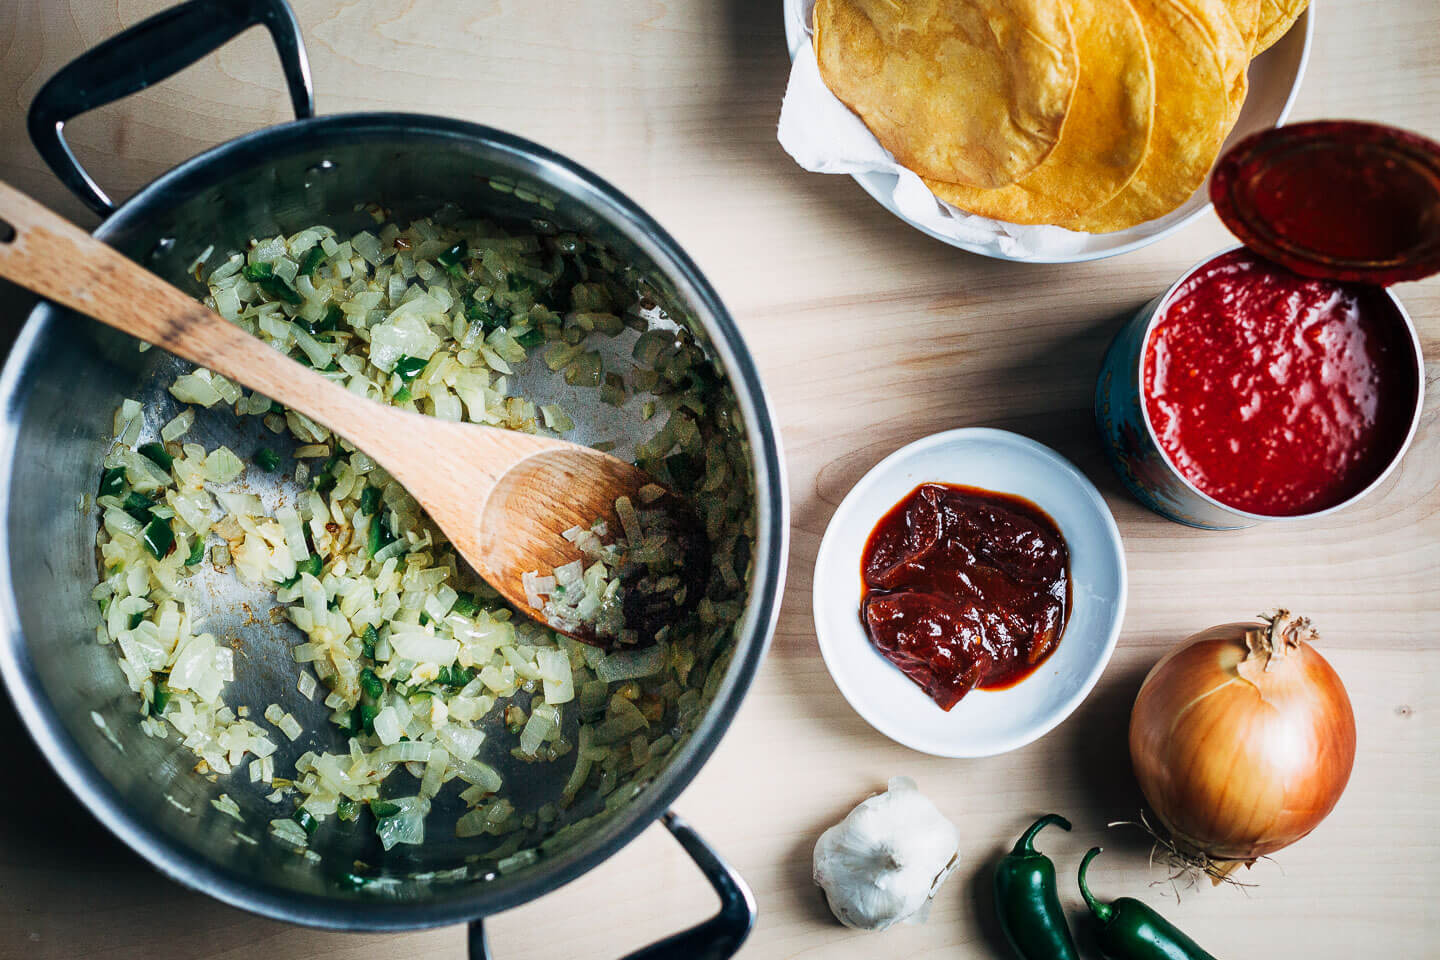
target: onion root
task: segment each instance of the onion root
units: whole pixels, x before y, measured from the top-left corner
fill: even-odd
[[[1107,824],[1108,828],[1128,826],[1138,828],[1149,836],[1152,842],[1150,861],[1152,867],[1158,859],[1170,872],[1164,879],[1152,881],[1151,886],[1169,883],[1178,903],[1180,885],[1190,888],[1197,887],[1202,877],[1209,879],[1213,886],[1226,884],[1242,888],[1256,887],[1259,883],[1243,881],[1233,875],[1242,866],[1248,869],[1261,859],[1272,860],[1268,855],[1250,860],[1216,860],[1175,840],[1168,832],[1151,824],[1142,810],[1135,821],[1114,821]]]

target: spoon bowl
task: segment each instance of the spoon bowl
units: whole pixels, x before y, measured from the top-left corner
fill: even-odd
[[[0,182],[0,276],[46,298],[209,369],[303,413],[366,452],[407,489],[476,572],[517,609],[580,641],[606,646],[588,626],[550,621],[525,589],[526,573],[544,573],[581,558],[581,551],[562,534],[603,520],[610,535],[637,534],[620,514],[644,508],[647,521],[667,531],[652,539],[678,538],[667,553],[676,563],[629,565],[627,593],[646,599],[625,604],[625,638],[635,643],[651,643],[663,626],[661,612],[668,609],[671,617],[696,603],[710,563],[703,532],[690,506],[637,467],[604,452],[559,439],[482,425],[441,420],[394,408],[357,395],[267,346],[170,284],[6,184]]]

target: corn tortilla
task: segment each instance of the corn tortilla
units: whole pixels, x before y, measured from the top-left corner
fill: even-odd
[[[1221,56],[1209,34],[1187,7],[1175,0],[1131,0],[1144,26],[1155,71],[1155,112],[1149,148],[1137,174],[1115,197],[1094,210],[1061,225],[1070,229],[1099,233],[1121,230],[1164,215],[1184,203],[1203,182],[1223,141],[1230,113],[1229,88]]]
[[[1226,126],[1227,133],[1238,118],[1248,91],[1248,70],[1252,40],[1244,31],[1232,8],[1231,0],[1179,0],[1209,35],[1220,57],[1222,73],[1226,79],[1229,110]]]
[[[989,190],[933,180],[926,181],[936,196],[967,211],[1000,220],[1025,224],[1045,224],[1074,218],[1114,197],[1138,171],[1148,147],[1153,116],[1153,67],[1141,21],[1128,0],[1072,0],[1069,12],[1080,65],[1078,86],[1056,148],[1040,165],[1013,184]]]
[[[1252,56],[1256,56],[1271,46],[1285,34],[1308,6],[1308,0],[1260,0],[1257,33],[1252,49]]]
[[[1074,41],[1064,4],[1037,0],[817,0],[813,17],[814,42],[821,76],[836,96],[854,110],[897,161],[924,176],[987,188],[1010,184],[1038,166],[1056,147],[1076,85],[1078,70]]]
[[[1241,32],[1246,51],[1253,51],[1258,34],[1261,0],[1226,0],[1230,15]],[[1246,55],[1253,56],[1253,52]]]

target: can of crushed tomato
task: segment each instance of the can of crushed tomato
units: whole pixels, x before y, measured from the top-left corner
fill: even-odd
[[[1172,520],[1209,530],[1239,529],[1268,520],[1311,518],[1340,510],[1377,488],[1401,460],[1418,427],[1423,397],[1423,366],[1417,332],[1402,304],[1388,289],[1374,287],[1355,293],[1344,311],[1358,302],[1371,311],[1362,317],[1309,320],[1310,339],[1297,330],[1298,343],[1278,343],[1268,353],[1248,342],[1257,370],[1246,371],[1222,356],[1210,357],[1216,338],[1173,337],[1188,349],[1182,358],[1166,336],[1171,326],[1211,319],[1201,310],[1179,311],[1218,272],[1235,273],[1234,255],[1250,258],[1248,249],[1238,245],[1197,263],[1166,291],[1138,311],[1116,334],[1103,360],[1094,400],[1097,425],[1110,461],[1129,491],[1144,505]],[[1316,396],[1315,385],[1296,372],[1295,351],[1306,351],[1313,367],[1322,367],[1358,348],[1364,365],[1330,393]],[[1350,408],[1342,421],[1305,412],[1326,400]],[[1273,409],[1275,417],[1251,430],[1222,428],[1251,411],[1250,423]],[[1299,453],[1273,431],[1295,414],[1305,430],[1289,430]],[[1247,331],[1258,339],[1284,323],[1252,325]],[[1245,379],[1247,371],[1264,380],[1274,366],[1268,391]],[[1345,443],[1347,427],[1363,433],[1363,447]],[[1294,276],[1293,285],[1324,291],[1323,285]],[[1210,371],[1191,369],[1197,357]],[[1369,374],[1380,378],[1366,389]]]
[[[1319,517],[1341,509],[1373,491],[1396,468],[1416,433],[1423,401],[1424,370],[1418,334],[1404,307],[1384,284],[1440,271],[1440,145],[1400,130],[1368,124],[1326,122],[1281,128],[1247,139],[1224,157],[1212,178],[1211,193],[1223,221],[1246,242],[1199,262],[1124,325],[1107,350],[1095,391],[1095,416],[1110,460],[1131,493],[1145,505],[1172,520],[1207,529],[1235,529],[1265,521]]]

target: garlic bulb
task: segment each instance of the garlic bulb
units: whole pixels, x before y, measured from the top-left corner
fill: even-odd
[[[931,899],[958,862],[958,830],[906,776],[890,779],[887,792],[870,797],[854,808],[841,822],[824,831],[816,845],[813,860],[813,879],[824,891],[832,913],[846,926],[864,930],[883,930],[900,921],[923,920]]]

